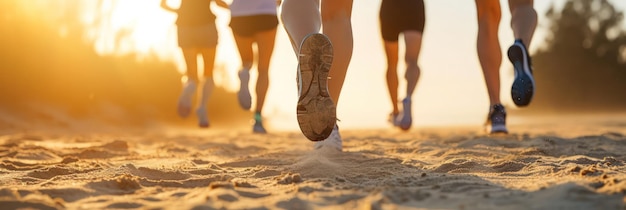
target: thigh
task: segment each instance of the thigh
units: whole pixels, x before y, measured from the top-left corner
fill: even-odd
[[[397,41],[384,41],[384,47],[386,55],[388,67],[391,67],[387,70],[394,71],[395,73],[398,60],[398,56],[399,50]]]
[[[269,65],[270,60],[273,53],[275,41],[276,32],[276,28],[268,30],[265,30],[256,34],[255,36],[255,40],[257,44],[258,50],[258,63],[259,71],[262,71],[262,68],[266,70]]]
[[[217,30],[215,24],[209,22],[209,24],[193,26],[178,26],[178,43],[181,48],[212,48],[217,46],[218,37]]]
[[[251,67],[253,60],[253,50],[252,46],[254,42],[254,38],[253,37],[243,36],[233,33],[234,39],[236,43],[238,49],[242,64],[244,67],[249,68]]]
[[[199,50],[203,58],[204,64],[204,73],[205,77],[212,77],[213,73],[214,63],[216,55],[216,48],[200,48]]]
[[[414,31],[408,31],[403,33],[405,41],[406,48],[405,49],[405,60],[408,62],[417,62],[421,50],[422,38],[422,32]]]

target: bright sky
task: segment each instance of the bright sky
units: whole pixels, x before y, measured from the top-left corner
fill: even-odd
[[[474,1],[455,1],[453,7],[449,1],[425,0],[427,20],[419,64],[422,70],[422,76],[413,97],[414,126],[461,125],[483,125],[488,110],[488,99],[476,52],[476,35],[477,31]],[[387,118],[391,108],[386,88],[385,73],[386,64],[379,31],[378,12],[380,0],[355,0],[353,12],[354,53],[337,111],[341,128],[381,128],[388,127]],[[110,29],[92,33],[97,40],[96,47],[102,53],[137,51],[141,54],[155,53],[162,58],[176,62],[180,70],[184,70],[184,62],[176,41],[175,14],[166,12],[159,7],[159,0],[133,1],[112,0],[106,1],[113,10]],[[295,114],[296,97],[295,72],[297,62],[284,29],[279,25],[275,49],[270,70],[270,87],[266,100],[264,114],[267,126],[272,130],[289,130],[298,129]],[[236,74],[240,63],[228,23],[229,19],[228,11],[215,6],[213,10],[218,15],[219,45],[217,51],[216,68],[226,68],[228,73],[224,75],[215,75],[217,83],[235,91],[238,85]],[[551,4],[562,5],[565,0],[555,0],[551,1],[539,0],[534,3],[540,17],[540,24],[530,50],[535,51],[542,43],[547,25],[544,21],[543,16]],[[504,52],[513,41],[513,36],[509,26],[510,18],[507,1],[502,1],[502,19],[500,27],[500,41]],[[508,61],[504,55],[502,69],[502,101],[510,109],[515,109],[508,94],[512,80],[512,72]],[[133,40],[125,40],[125,49],[112,49],[116,36],[102,31],[114,31],[121,28],[128,28]],[[403,64],[399,70],[401,81],[400,97],[404,97]],[[623,11],[626,7],[626,2],[619,0],[613,0],[614,5]],[[179,0],[170,0],[170,5],[175,6],[179,5]],[[509,115],[509,123],[515,123],[516,116]],[[254,88],[254,82],[249,85]]]

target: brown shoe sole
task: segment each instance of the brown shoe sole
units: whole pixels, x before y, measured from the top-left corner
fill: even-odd
[[[302,132],[310,141],[321,141],[327,138],[330,134],[336,123],[336,107],[328,92],[328,77],[333,58],[333,48],[329,39],[324,34],[310,34],[305,37],[300,47],[299,64],[299,70],[298,75],[300,88],[300,95],[297,106],[297,119]]]

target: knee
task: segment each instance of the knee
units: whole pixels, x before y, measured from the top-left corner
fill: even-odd
[[[419,78],[421,71],[420,73],[420,69],[418,65],[414,65],[414,66],[407,68],[406,72],[405,73],[405,79],[418,78]]]
[[[242,69],[250,70],[252,68],[253,62],[251,61],[242,61]]]
[[[412,68],[417,67],[417,65],[418,59],[413,57],[406,57],[405,59],[405,63],[407,67]]]
[[[393,74],[393,75],[397,74],[397,65],[389,65],[388,64],[386,73],[389,74]]]

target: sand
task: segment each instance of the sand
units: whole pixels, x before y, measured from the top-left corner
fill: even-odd
[[[341,134],[344,140],[344,151],[313,150],[313,144],[296,131],[256,135],[247,131],[218,129],[203,130],[175,128],[119,129],[112,131],[69,131],[65,129],[0,129],[0,209],[28,208],[43,209],[281,209],[625,209],[626,177],[626,117],[623,121],[585,121],[569,120],[565,123],[539,123],[524,125],[510,125],[510,135],[487,135],[475,127],[414,128],[409,133],[387,128],[362,130],[345,128]]]

